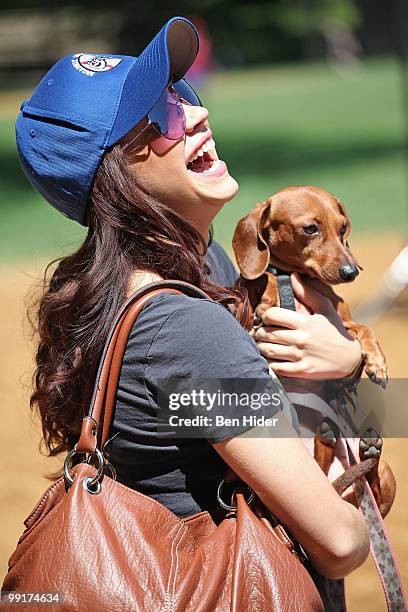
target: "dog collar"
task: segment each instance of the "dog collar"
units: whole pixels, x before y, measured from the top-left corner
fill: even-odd
[[[276,277],[279,294],[280,303],[280,307],[295,311],[296,309],[293,291],[290,278],[290,274],[288,272],[280,270],[270,264],[266,267],[266,272],[270,272]]]

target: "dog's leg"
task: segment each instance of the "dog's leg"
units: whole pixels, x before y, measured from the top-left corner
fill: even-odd
[[[366,477],[372,491],[380,512],[383,518],[387,515],[394,501],[396,489],[396,481],[391,469],[385,461],[380,461],[383,442],[381,437],[374,429],[368,428],[360,440],[360,448],[359,453],[361,462],[350,467],[331,484],[341,496],[358,478]],[[325,418],[317,428],[314,440],[314,458],[327,476],[333,459],[336,441],[340,434],[337,426],[331,419]]]
[[[268,308],[279,305],[279,292],[276,277],[269,272],[265,272],[261,279],[257,279],[256,281],[250,281],[251,285],[248,291],[250,302],[255,304],[254,311],[258,318],[261,324],[261,319],[264,313]],[[255,285],[257,293],[254,300],[254,285]]]
[[[387,367],[385,358],[378,341],[372,329],[365,325],[354,322],[352,319],[350,310],[347,304],[333,292],[337,299],[334,304],[338,313],[342,320],[344,325],[348,332],[360,342],[364,358],[364,367],[365,371],[371,380],[385,388],[388,382]]]
[[[366,475],[366,477],[372,491],[380,512],[383,518],[387,515],[394,501],[396,490],[396,483],[395,478],[388,464],[384,461],[380,461],[383,443],[381,436],[372,428],[368,428],[364,433],[360,441],[360,446],[359,455],[362,462],[367,459],[375,458],[376,462],[372,468]]]
[[[366,477],[372,491],[382,517],[384,518],[388,513],[394,501],[396,489],[396,484],[394,476],[388,465],[385,461],[380,460],[383,442],[381,436],[373,429],[369,427],[364,433],[360,441],[360,445],[359,454],[361,462],[350,467],[338,478],[332,484],[333,486],[340,495],[352,484],[359,478]]]
[[[393,473],[390,467],[386,461],[381,460],[378,465],[378,472],[380,485],[381,497],[379,508],[380,513],[383,518],[389,513],[395,498],[396,492],[396,481]]]
[[[328,475],[330,467],[334,457],[334,450],[337,439],[339,436],[339,430],[336,424],[329,418],[326,418],[317,426],[314,441],[314,458],[324,473]]]
[[[359,324],[351,320],[344,320],[344,325],[351,335],[359,340],[364,357],[364,368],[366,373],[373,382],[380,385],[385,389],[388,382],[387,367],[384,355],[373,331],[368,326]]]
[[[354,338],[358,339],[361,345],[364,358],[364,366],[367,374],[373,382],[380,385],[385,388],[388,381],[387,368],[385,358],[374,332],[367,326],[354,322],[348,305],[340,296],[336,294],[332,287],[328,285],[322,285],[318,290],[331,301],[347,330]]]

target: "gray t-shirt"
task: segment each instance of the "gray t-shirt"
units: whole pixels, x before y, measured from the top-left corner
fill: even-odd
[[[269,375],[267,362],[260,354],[255,342],[226,308],[210,300],[172,294],[162,294],[151,299],[141,312],[130,334],[124,357],[118,388],[114,420],[109,436],[116,434],[108,451],[120,482],[158,500],[179,516],[186,516],[217,506],[216,491],[226,469],[226,464],[210,444],[237,435],[237,428],[220,427],[216,432],[203,430],[203,437],[190,439],[171,439],[158,435],[158,381],[164,378],[265,379],[265,384],[271,394],[277,390],[277,384]],[[225,286],[232,285],[237,276],[233,266],[221,246],[214,242],[209,247],[206,260],[212,278]],[[273,416],[280,409],[272,406],[262,412],[266,416]],[[249,425],[239,429],[243,431],[250,429]]]

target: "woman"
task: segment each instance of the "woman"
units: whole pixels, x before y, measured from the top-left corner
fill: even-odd
[[[329,578],[342,578],[363,562],[368,554],[368,537],[363,518],[355,507],[339,497],[285,419],[279,419],[278,428],[251,427],[202,428],[203,436],[173,443],[157,435],[161,379],[260,379],[271,394],[281,389],[268,373],[268,364],[247,331],[246,297],[231,287],[235,277],[231,263],[217,243],[207,245],[212,219],[237,192],[237,184],[217,155],[208,121],[208,112],[182,78],[193,61],[198,47],[195,29],[186,19],[172,18],[139,57],[81,54],[66,57],[49,71],[29,101],[23,104],[17,124],[17,141],[23,168],[36,189],[58,210],[90,228],[83,244],[74,254],[61,259],[53,272],[38,308],[39,345],[32,406],[40,411],[45,443],[51,456],[74,447],[93,386],[98,359],[113,316],[124,299],[136,289],[161,278],[177,278],[191,283],[207,292],[211,300],[169,294],[153,297],[142,311],[130,335],[123,363],[108,454],[121,482],[159,500],[181,517],[216,506],[216,489],[228,464],[287,526],[307,552],[316,571]],[[277,373],[320,378],[341,378],[355,369],[361,359],[359,343],[338,330],[341,324],[329,302],[297,277],[292,280],[301,312],[285,314],[284,326],[292,329],[288,340],[276,342],[274,331],[283,321],[280,309],[269,309],[264,320],[273,329],[264,333],[260,346]],[[271,406],[263,412],[274,417],[279,409]]]

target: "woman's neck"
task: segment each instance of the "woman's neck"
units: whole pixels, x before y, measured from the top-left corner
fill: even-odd
[[[210,231],[212,220],[212,218],[209,222],[195,223],[193,223],[194,226],[199,232],[207,244],[209,239]]]
[[[196,203],[189,207],[185,206],[181,212],[183,216],[202,236],[206,244],[208,243],[210,230],[212,224],[215,217],[221,209],[223,205],[204,205],[200,208]]]

